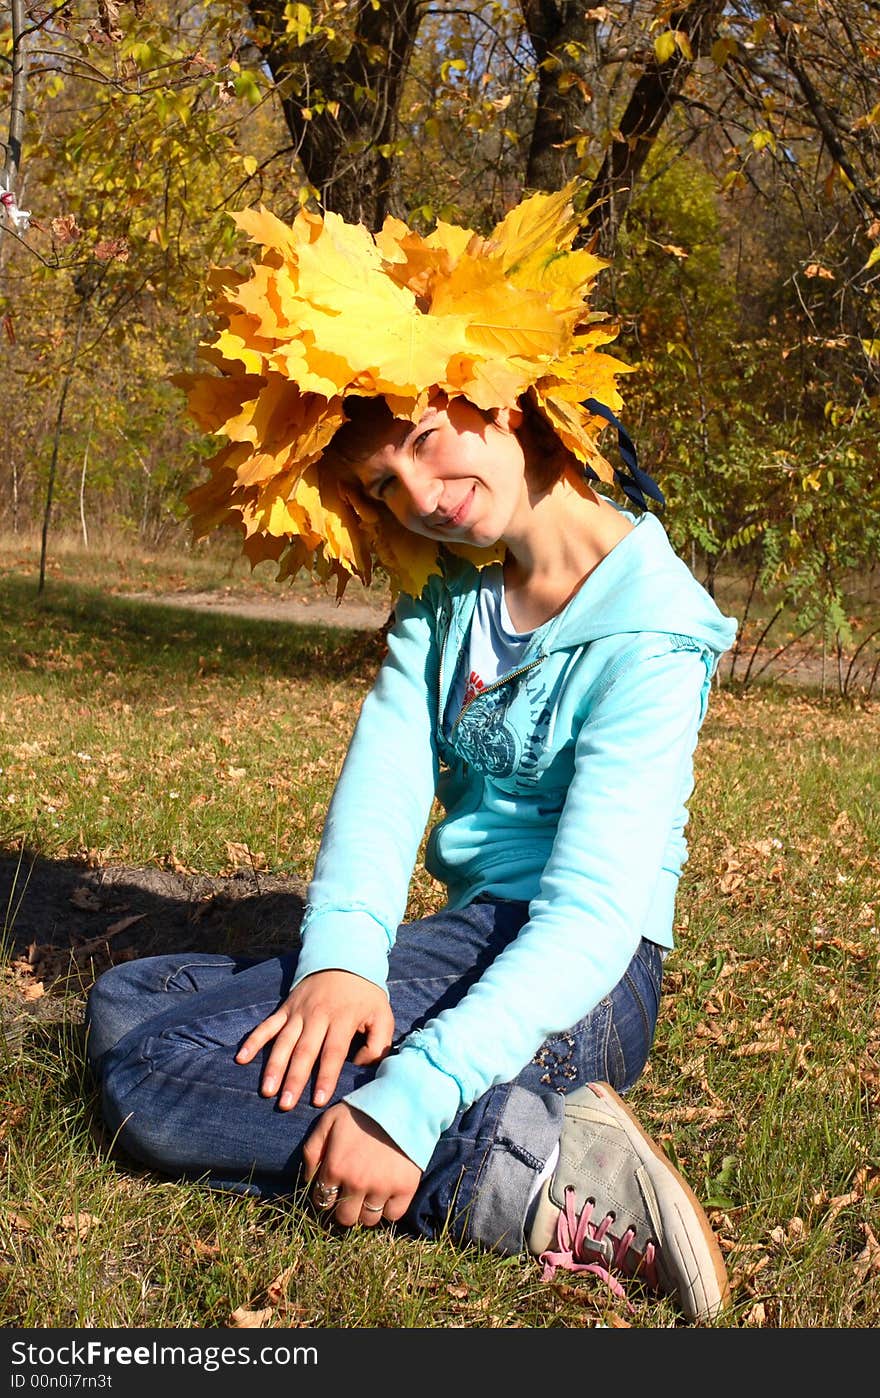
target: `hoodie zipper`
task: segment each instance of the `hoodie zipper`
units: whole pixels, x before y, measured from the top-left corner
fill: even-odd
[[[546,659],[546,653],[542,653],[531,662],[510,672],[479,691],[466,703],[450,729],[450,740],[457,726],[473,703],[504,685],[526,673],[540,664]]]
[[[453,724],[449,734],[450,739],[461,719],[476,699],[494,690],[534,668],[547,658],[547,652],[543,651],[534,660],[501,677],[474,695],[462,709]],[[443,721],[443,679],[445,655],[455,614],[451,610],[439,652],[437,684],[437,713],[438,731],[442,737]]]

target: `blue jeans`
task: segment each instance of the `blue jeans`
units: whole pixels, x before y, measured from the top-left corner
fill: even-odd
[[[233,1056],[246,1036],[289,993],[297,953],[253,962],[221,955],[179,953],[122,963],[101,976],[90,991],[87,1013],[89,1060],[101,1084],[103,1115],[127,1154],[161,1173],[272,1197],[297,1190],[302,1145],[321,1110],[310,1105],[308,1091],[294,1109],[284,1112],[257,1091],[268,1048],[249,1065],[236,1064]],[[565,1093],[590,1081],[606,1080],[620,1092],[632,1086],[643,1069],[653,1039],[662,982],[661,950],[644,940],[615,990],[578,1024],[546,1042],[513,1082],[494,1087],[458,1114],[439,1140],[402,1226],[419,1236],[434,1237],[446,1229],[456,1238],[509,1254],[523,1250],[525,1213],[537,1177],[561,1135]],[[388,986],[397,1040],[461,998],[529,917],[527,903],[481,899],[456,912],[446,911],[402,926],[390,955]],[[374,1068],[344,1063],[333,1102],[372,1076]]]

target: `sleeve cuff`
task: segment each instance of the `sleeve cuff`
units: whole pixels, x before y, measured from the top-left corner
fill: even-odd
[[[302,930],[303,943],[292,985],[296,985],[308,975],[325,970],[344,970],[360,976],[387,991],[388,954],[391,944],[386,930],[369,912],[353,908],[306,916]]]
[[[374,1079],[348,1094],[344,1100],[351,1106],[363,1112],[378,1124],[404,1153],[422,1170],[426,1168],[442,1132],[450,1125],[461,1105],[461,1094],[456,1080],[435,1067],[421,1051],[403,1049],[382,1061]]]

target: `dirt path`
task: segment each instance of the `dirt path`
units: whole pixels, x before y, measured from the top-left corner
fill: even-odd
[[[229,589],[221,592],[181,591],[167,594],[141,593],[127,594],[132,600],[164,606],[189,608],[270,621],[335,626],[361,630],[378,630],[388,618],[391,605],[390,600],[367,600],[352,593],[343,597],[340,602],[318,592],[279,596],[255,594],[244,596]]]
[[[136,600],[162,606],[189,608],[290,624],[304,623],[371,631],[378,630],[388,619],[391,608],[391,597],[369,597],[351,588],[339,603],[322,592],[275,594],[240,594],[229,588],[221,592],[183,591],[165,594],[142,593],[128,594]],[[774,648],[761,648],[751,665],[752,679],[757,683],[773,680],[781,684],[810,688],[830,696],[839,690],[836,656],[828,655],[823,665],[822,654],[801,644],[776,658]],[[751,647],[746,647],[736,662],[735,679],[743,680],[751,659]],[[723,682],[729,678],[733,656],[727,655],[721,662],[718,675]],[[870,675],[867,659],[862,674],[865,683]],[[859,692],[857,682],[851,692]],[[842,671],[846,675],[846,660]]]

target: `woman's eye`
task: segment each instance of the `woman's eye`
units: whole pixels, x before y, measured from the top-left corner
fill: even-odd
[[[418,451],[435,429],[428,429],[418,435],[413,445],[413,450]]]

